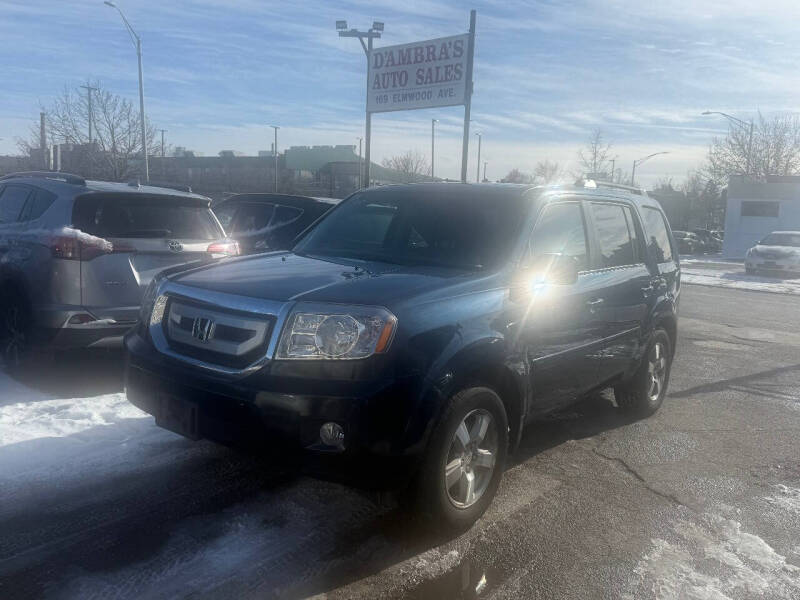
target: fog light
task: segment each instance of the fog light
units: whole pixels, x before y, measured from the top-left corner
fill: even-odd
[[[323,443],[330,446],[334,446],[339,448],[343,447],[344,443],[345,434],[342,426],[333,422],[329,422],[322,425],[320,429],[320,438]]]

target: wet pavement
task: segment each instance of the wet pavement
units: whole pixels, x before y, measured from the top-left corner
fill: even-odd
[[[618,413],[611,394],[604,393],[529,427],[489,511],[471,530],[456,538],[441,538],[398,508],[393,498],[295,475],[291,465],[278,456],[254,458],[206,442],[192,443],[156,428],[148,418],[90,430],[77,439],[53,438],[45,455],[54,456],[78,443],[82,452],[52,468],[52,461],[31,462],[24,472],[5,469],[0,451],[0,597],[111,598],[271,598],[541,598],[800,598],[800,303],[790,296],[684,285],[678,347],[668,397],[658,415],[636,422]],[[71,370],[37,382],[44,394],[52,394]],[[93,384],[105,393],[116,391],[111,358],[105,378]],[[80,381],[71,378],[70,396],[80,396]],[[8,447],[25,453],[25,442]]]

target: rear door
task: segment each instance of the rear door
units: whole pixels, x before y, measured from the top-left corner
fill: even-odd
[[[163,269],[176,265],[211,258],[207,250],[210,244],[225,235],[205,200],[178,196],[151,196],[143,194],[92,194],[77,198],[73,213],[73,225],[89,236],[81,236],[81,272],[82,304],[91,310],[100,318],[110,318],[120,321],[132,321],[136,319],[142,294],[153,277]],[[112,243],[113,252],[103,248],[102,239]]]
[[[644,250],[641,243],[642,238],[641,225],[628,203],[616,203],[612,201],[593,200],[589,203],[594,242],[596,247],[594,268],[596,278],[602,288],[592,300],[594,313],[603,323],[603,342],[595,357],[598,384],[624,373],[631,367],[640,342],[642,327],[647,315],[647,301],[645,289],[649,284],[651,275],[646,264]]]

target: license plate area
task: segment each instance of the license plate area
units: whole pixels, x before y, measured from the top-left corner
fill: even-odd
[[[195,440],[200,438],[198,431],[198,404],[172,394],[158,393],[158,413],[156,417],[156,424],[190,439]]]

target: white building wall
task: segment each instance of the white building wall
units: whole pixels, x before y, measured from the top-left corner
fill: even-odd
[[[795,182],[783,177],[781,181],[749,182],[739,178],[731,178],[728,189],[723,254],[725,258],[743,258],[747,250],[769,233],[778,230],[800,230],[800,176]],[[778,217],[750,216],[742,216],[742,202],[778,202]]]

